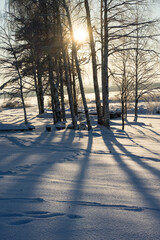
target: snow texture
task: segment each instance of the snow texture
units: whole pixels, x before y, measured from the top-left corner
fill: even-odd
[[[38,117],[36,107],[27,108],[30,123],[36,127],[34,131],[0,131],[0,240],[109,240],[160,240],[160,119],[160,115],[140,115],[139,124],[133,124],[133,115],[129,115],[129,120],[124,131],[121,130],[121,119],[112,120],[110,130],[96,124],[94,120],[95,116],[91,116],[93,125],[93,131],[65,129],[58,131],[53,126],[51,132],[46,131],[46,125],[52,125],[52,118]],[[20,125],[23,121],[23,111],[19,109],[4,109],[0,117],[1,124],[10,124],[7,126]]]

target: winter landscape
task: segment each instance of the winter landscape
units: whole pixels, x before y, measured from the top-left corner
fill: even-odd
[[[72,0],[0,0],[0,162],[0,240],[160,240],[160,73],[160,13],[160,5],[158,0]]]
[[[1,113],[0,150],[1,154],[0,161],[0,240],[38,240],[90,240],[110,240],[115,239],[158,240],[160,236],[160,154],[160,115],[139,115],[139,123],[134,124],[133,115],[129,114],[128,122],[123,132],[121,128],[121,118],[112,120],[110,130],[98,125],[95,120],[95,116],[91,116],[93,127],[92,131],[65,129],[58,132],[53,125],[51,132],[46,131],[46,125],[53,123],[49,112],[42,117],[38,117],[37,107],[33,106],[27,109],[29,121],[35,126],[35,130],[29,131],[1,131],[8,126],[20,126],[23,121],[23,109],[4,109]]]

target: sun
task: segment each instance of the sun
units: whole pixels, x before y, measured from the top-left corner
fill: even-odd
[[[82,27],[79,27],[75,29],[73,34],[74,38],[74,39],[77,43],[81,43],[85,42],[85,41],[87,38],[87,34],[86,30]]]

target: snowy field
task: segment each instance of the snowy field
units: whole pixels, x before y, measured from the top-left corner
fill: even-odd
[[[45,132],[45,124],[52,123],[52,118],[37,118],[37,107],[27,108],[29,120],[37,128],[33,131],[15,132],[0,131],[0,240],[160,240],[160,115],[140,115],[139,124],[130,124],[133,120],[133,115],[129,115],[129,121],[124,131],[121,130],[121,119],[116,119],[111,122],[111,131],[96,125],[93,118],[93,131],[83,131],[65,130],[57,131],[53,128],[51,132]],[[0,124],[22,124],[23,114],[22,109],[5,109],[0,114]]]

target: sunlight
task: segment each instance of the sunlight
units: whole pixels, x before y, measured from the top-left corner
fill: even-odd
[[[80,27],[74,30],[74,40],[79,43],[83,43],[87,38],[87,31],[82,27]]]

